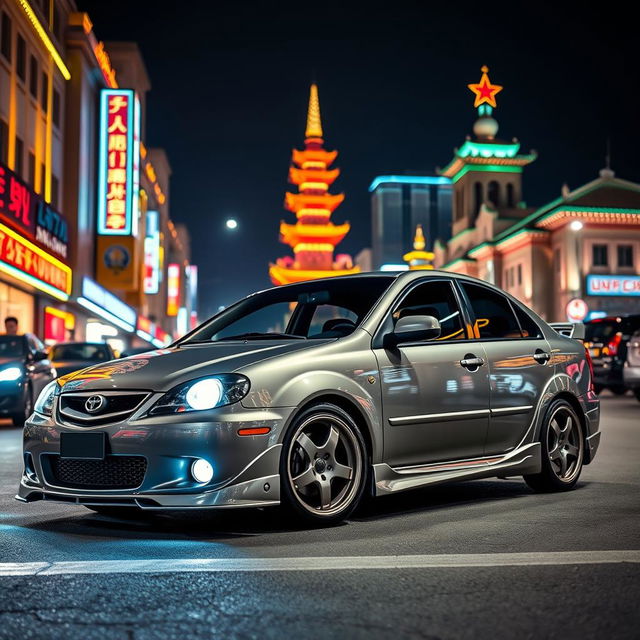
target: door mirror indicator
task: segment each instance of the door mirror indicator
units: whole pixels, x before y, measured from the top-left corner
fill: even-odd
[[[409,315],[399,319],[396,323],[393,332],[385,336],[386,346],[394,346],[405,343],[437,339],[441,333],[441,327],[437,318],[427,315]]]

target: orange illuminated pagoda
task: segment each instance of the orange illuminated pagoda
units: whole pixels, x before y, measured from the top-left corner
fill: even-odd
[[[349,223],[335,225],[331,220],[331,215],[344,199],[344,194],[329,194],[329,187],[338,177],[341,171],[337,168],[329,168],[338,155],[337,151],[326,151],[324,147],[317,86],[312,83],[308,110],[304,150],[293,149],[292,164],[289,171],[289,181],[298,186],[298,193],[287,192],[285,196],[285,208],[296,214],[297,224],[288,224],[282,221],[280,225],[280,241],[292,247],[295,257],[283,257],[270,266],[269,273],[273,284],[280,285],[325,277],[352,274],[360,271],[359,267],[354,267],[351,257],[345,254],[339,254],[334,258],[334,250],[350,230]]]

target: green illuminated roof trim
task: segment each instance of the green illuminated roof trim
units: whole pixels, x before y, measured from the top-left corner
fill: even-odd
[[[461,170],[452,177],[452,182],[455,183],[461,179],[465,175],[469,172],[486,172],[509,173],[522,173],[522,166],[502,165],[483,165],[469,164],[464,166]]]
[[[475,228],[474,227],[470,227],[465,229],[464,229],[456,234],[450,238],[449,243],[463,236],[464,235],[469,233],[475,230]]]
[[[466,140],[460,149],[455,153],[459,157],[465,157],[504,158],[514,158],[517,154],[520,148],[519,142],[505,144],[499,143],[482,143]]]

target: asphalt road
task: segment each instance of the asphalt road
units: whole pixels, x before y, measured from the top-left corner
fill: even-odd
[[[305,636],[324,638],[639,638],[640,630],[640,404],[632,397],[603,395],[602,445],[594,463],[584,469],[578,489],[567,494],[535,495],[519,480],[478,481],[425,489],[377,500],[341,527],[306,530],[283,519],[279,510],[228,511],[203,517],[187,516],[141,518],[132,522],[101,517],[84,508],[40,502],[24,505],[13,500],[20,471],[20,432],[0,422],[0,638],[284,638]],[[15,575],[19,567],[28,575]]]

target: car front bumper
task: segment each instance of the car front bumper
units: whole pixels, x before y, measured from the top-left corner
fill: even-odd
[[[24,428],[24,470],[16,498],[22,501],[49,500],[89,505],[136,506],[145,509],[168,509],[262,506],[280,504],[279,470],[282,432],[294,408],[262,409],[246,409],[237,404],[208,412],[206,417],[194,414],[132,419],[121,423],[94,427],[78,427],[36,414],[30,417]],[[118,463],[144,459],[145,469],[139,485],[122,488],[87,485],[85,476],[80,472],[77,481],[61,480],[57,471],[60,460],[60,433],[103,432],[107,434],[107,458],[109,462],[120,456]],[[211,483],[200,484],[190,475],[191,463],[200,457],[210,462],[215,471]],[[269,426],[270,431],[267,435],[242,436],[237,433],[240,428]],[[73,469],[82,470],[88,461],[74,459]]]

